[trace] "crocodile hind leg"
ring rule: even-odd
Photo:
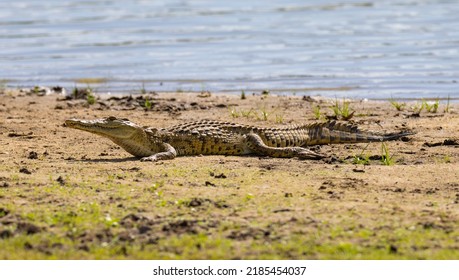
[[[250,133],[245,136],[245,144],[247,148],[251,151],[256,154],[273,157],[277,157],[288,158],[297,157],[301,159],[318,159],[326,157],[322,154],[316,153],[306,148],[298,147],[270,147],[265,144],[260,136],[254,133]]]
[[[160,160],[164,160],[173,159],[176,157],[177,153],[174,147],[167,143],[161,143],[163,147],[162,147],[165,151],[154,154],[150,156],[141,158],[140,160],[143,161],[150,161],[154,162]]]

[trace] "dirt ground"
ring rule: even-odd
[[[214,156],[180,157],[169,161],[141,162],[108,140],[91,134],[63,127],[64,120],[73,117],[89,119],[111,116],[126,118],[141,125],[160,127],[206,118],[267,126],[340,118],[333,113],[335,102],[344,107],[343,101],[311,97],[259,94],[246,96],[203,93],[148,93],[130,96],[100,96],[95,101],[82,94],[81,100],[58,95],[38,96],[34,91],[3,90],[0,94],[0,259],[459,259],[459,104],[442,102],[435,113],[421,107],[421,101],[410,101],[400,112],[388,101],[350,101],[349,106],[354,115],[348,120],[366,129],[381,131],[415,130],[418,134],[386,143],[388,159],[381,143],[329,145],[311,148],[330,156],[323,160],[280,159],[252,156]]]

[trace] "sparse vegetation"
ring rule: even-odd
[[[282,114],[276,114],[275,117],[275,122],[281,124],[285,123],[284,122],[284,115]]]
[[[152,104],[150,100],[149,101],[148,96],[145,100],[145,102],[144,107],[148,110],[150,110],[152,108]]]
[[[422,102],[419,104],[418,102],[410,108],[413,110],[413,114],[420,115],[420,114],[424,108],[424,102]]]
[[[333,116],[334,118],[339,119],[345,120],[349,120],[353,117],[354,113],[354,111],[351,112],[350,106],[350,102],[346,100],[345,101],[344,97],[341,103],[339,103],[338,99],[335,99],[335,104],[329,108],[333,109],[332,110],[334,115]]]
[[[367,148],[369,144],[367,144],[358,155],[354,155],[352,162],[354,164],[369,165],[370,163],[370,156],[364,153]]]
[[[231,107],[229,108],[230,110],[230,114],[232,118],[237,118],[241,116],[241,114],[235,107]]]
[[[246,99],[246,95],[244,89],[241,93],[241,100],[242,100]]]
[[[404,111],[402,110],[406,107],[406,103],[400,103],[394,99],[391,99],[389,100],[392,106],[398,111]]]
[[[87,103],[91,105],[95,104],[96,100],[96,98],[92,91],[93,90],[90,90],[87,95]]]
[[[316,119],[318,120],[322,118],[322,116],[321,107],[318,105],[317,105],[313,107],[313,111],[315,118]]]
[[[231,120],[229,109],[236,111],[242,123],[273,127],[277,115],[287,108],[296,108],[285,113],[286,122],[299,123],[305,112],[293,106],[301,104],[311,118],[313,108],[296,98],[279,98],[272,96],[262,101],[255,96],[250,106],[237,95],[229,98],[232,105],[189,110],[174,118],[165,111],[149,117],[141,108],[129,111],[113,111],[119,108],[130,108],[125,99],[106,102],[117,107],[93,106],[87,109],[86,94],[77,101],[59,101],[53,96],[39,98],[18,92],[16,98],[0,94],[1,134],[8,149],[0,149],[0,259],[342,259],[459,259],[459,251],[456,247],[458,220],[454,207],[459,201],[455,193],[459,176],[455,170],[459,160],[456,141],[458,114],[422,118],[394,117],[396,111],[386,100],[384,106],[377,102],[351,103],[356,112],[373,112],[372,116],[355,120],[364,128],[373,129],[377,124],[368,122],[383,120],[384,131],[395,131],[416,127],[419,132],[412,141],[387,142],[386,152],[380,143],[331,145],[310,148],[331,157],[320,161],[249,156],[193,156],[155,163],[138,161],[106,139],[61,127],[62,118],[51,117],[62,112],[53,109],[56,104],[75,104],[64,111],[66,116],[90,119],[113,115],[154,127],[165,127],[186,121],[215,117],[220,120]],[[178,97],[175,103],[183,102],[179,96],[167,93],[157,98],[148,96],[153,105],[174,103],[169,98]],[[269,112],[269,124],[254,122],[263,105]],[[321,118],[332,113],[327,104],[313,103],[322,106]],[[201,103],[221,104],[221,97],[213,96]],[[382,155],[396,164],[388,167],[383,166]],[[133,98],[132,103],[144,106],[145,98]],[[441,180],[431,181],[435,174],[442,174]],[[39,157],[28,157],[33,150]],[[412,102],[404,110],[410,113]],[[83,86],[78,93],[87,93]],[[24,167],[32,173],[22,173]],[[371,166],[364,166],[369,159]],[[451,110],[457,107],[453,102]]]
[[[35,94],[39,94],[41,90],[40,86],[35,86],[31,89],[31,93]]]
[[[381,153],[382,153],[381,157],[381,161],[383,165],[389,166],[394,165],[393,155],[390,155],[389,149],[386,143],[384,142],[382,142],[381,145]]]
[[[430,102],[423,100],[423,106],[426,110],[427,112],[432,113],[436,113],[438,111],[439,105],[439,100],[437,99],[436,101],[432,102]]]
[[[268,121],[268,118],[270,114],[267,110],[266,107],[263,107],[263,108],[257,111],[256,112],[256,118],[257,120]]]

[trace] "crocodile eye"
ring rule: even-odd
[[[113,116],[111,116],[107,118],[107,120],[112,121],[116,120],[117,118]]]
[[[129,119],[125,118],[121,119],[124,121],[129,121]]]

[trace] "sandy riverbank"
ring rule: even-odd
[[[154,163],[140,162],[108,140],[61,126],[65,119],[73,117],[92,119],[111,115],[125,118],[142,125],[162,127],[187,121],[207,118],[269,126],[300,122],[315,122],[318,116],[314,109],[320,107],[321,120],[327,115],[332,116],[332,102],[313,98],[249,95],[243,100],[238,96],[186,93],[151,94],[123,98],[106,96],[89,106],[87,99],[67,100],[58,95],[38,96],[8,90],[0,95],[0,259],[35,259],[48,258],[71,259],[107,259],[111,258],[262,259],[272,258],[291,259],[432,259],[459,258],[459,105],[455,103],[445,112],[446,104],[441,104],[437,112],[415,114],[416,102],[408,103],[403,111],[398,111],[387,101],[351,101],[350,108],[355,112],[351,120],[364,128],[381,131],[416,130],[417,134],[398,141],[386,143],[394,164],[388,167],[381,163],[381,143],[321,146],[318,151],[331,156],[325,160],[315,161],[250,157],[215,156],[185,157]],[[357,156],[368,164],[358,164],[355,160]]]

